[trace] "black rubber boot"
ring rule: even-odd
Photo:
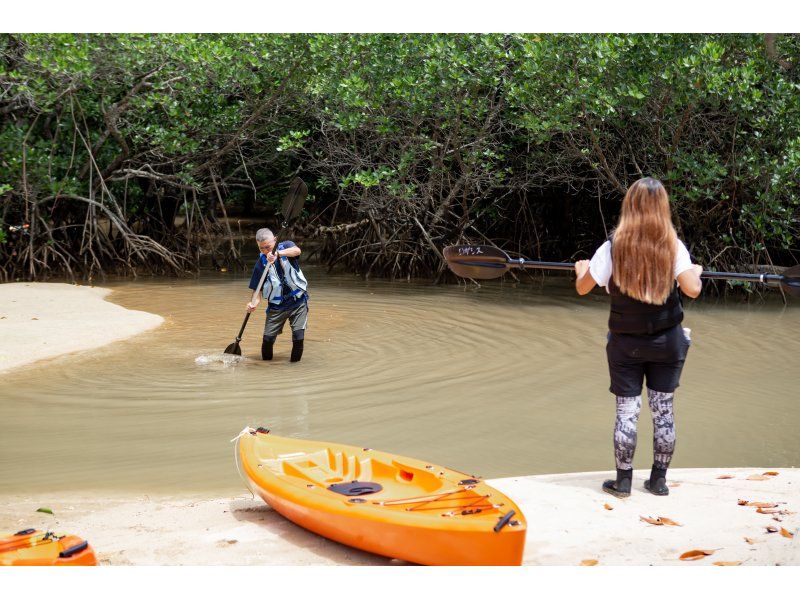
[[[665,496],[669,494],[669,490],[666,484],[666,476],[667,470],[658,468],[654,465],[651,470],[651,475],[649,480],[645,480],[644,485],[645,489],[655,495],[661,496]]]
[[[303,352],[303,347],[304,339],[298,340],[293,340],[290,362],[300,362]]]
[[[632,477],[632,470],[625,470],[617,469],[617,480],[606,480],[603,484],[602,490],[616,497],[621,498],[629,497],[631,493]]]
[[[262,360],[273,360],[273,354],[274,340],[269,340],[265,338],[262,341],[262,349],[261,347]]]

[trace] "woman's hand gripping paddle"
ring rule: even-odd
[[[460,277],[475,279],[492,279],[500,277],[512,268],[523,268],[565,270],[574,270],[574,264],[563,262],[545,262],[511,258],[507,253],[493,246],[477,245],[457,245],[444,248],[443,254],[448,266],[453,273]],[[781,274],[764,274],[703,271],[700,278],[723,280],[734,280],[778,284],[789,295],[800,297],[800,264],[787,269]]]
[[[297,218],[302,210],[308,191],[306,184],[299,177],[295,177],[292,181],[282,206],[283,222],[282,220],[281,228],[275,236],[276,240],[272,253],[277,252],[278,238],[295,218]],[[251,312],[247,312],[239,332],[234,342],[226,347],[223,353],[237,355],[241,355],[240,343]],[[253,302],[261,290],[267,273],[270,266],[265,268],[261,278],[253,295]]]

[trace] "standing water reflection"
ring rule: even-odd
[[[310,268],[313,297],[303,362],[290,365],[287,330],[276,345],[274,362],[260,361],[263,309],[254,314],[242,341],[244,359],[234,364],[201,358],[220,354],[240,326],[247,282],[222,275],[205,275],[198,280],[117,282],[105,285],[114,289],[111,300],[126,307],[158,313],[168,321],[159,329],[98,350],[66,356],[3,374],[0,388],[0,493],[65,489],[240,490],[229,440],[246,425],[265,426],[280,434],[375,447],[487,477],[614,469],[609,435],[614,422],[614,398],[609,392],[605,357],[607,298],[600,292],[588,298],[575,298],[570,279],[549,278],[544,286],[489,283],[480,288],[368,281]],[[772,300],[765,304],[726,304],[709,301],[688,305],[684,324],[693,329],[693,354],[676,395],[676,427],[681,431],[673,467],[793,466],[800,462],[799,407],[794,390],[800,357],[800,309]],[[651,450],[641,446],[633,465],[649,469]],[[650,435],[649,415],[639,422],[641,439]]]

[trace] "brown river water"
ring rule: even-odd
[[[291,345],[289,327],[277,341],[274,362],[260,361],[263,309],[253,314],[242,343],[246,360],[228,365],[202,357],[218,355],[237,335],[248,294],[247,279],[231,274],[207,274],[195,280],[148,280],[109,282],[111,300],[127,308],[151,311],[167,318],[163,327],[109,346],[20,368],[0,377],[0,493],[75,490],[194,492],[241,490],[230,441],[245,426],[267,426],[280,435],[335,441],[408,455],[486,477],[613,469],[614,397],[610,394],[605,353],[608,300],[603,292],[577,298],[567,278],[550,277],[541,284],[488,283],[480,287],[363,280],[304,266],[310,282],[310,314],[303,360],[298,364],[287,363]],[[800,301],[785,306],[774,296],[769,301],[747,304],[709,299],[687,304],[686,326],[692,328],[693,343],[676,400],[677,449],[672,467],[800,467]],[[650,468],[652,428],[646,402],[640,421],[636,468]]]

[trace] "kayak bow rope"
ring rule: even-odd
[[[305,182],[300,177],[295,177],[292,181],[289,189],[282,205],[282,210],[283,220],[281,228],[275,236],[275,245],[272,252],[274,254],[277,250],[278,238],[294,219],[298,217],[301,211],[308,192]],[[223,353],[228,354],[241,355],[241,349],[239,344],[251,313],[247,312],[239,332],[234,342],[227,346]],[[260,292],[269,268],[265,268],[258,285],[253,295],[253,301]]]
[[[484,245],[456,245],[446,247],[443,252],[444,257],[450,270],[459,277],[475,279],[492,279],[500,277],[512,268],[562,270],[574,271],[574,263],[537,261],[520,258],[512,258],[504,251],[496,247]],[[787,269],[781,274],[702,271],[701,278],[717,280],[733,280],[778,285],[789,295],[800,297],[800,264]]]
[[[248,426],[245,426],[242,431],[229,442],[235,443],[234,451],[235,453],[235,463],[238,475],[250,493],[252,498],[255,499],[255,496],[251,489],[246,476],[242,473],[239,452],[239,441],[243,436],[254,433],[254,429]]]

